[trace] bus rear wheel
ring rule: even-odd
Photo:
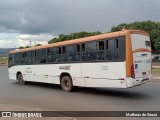
[[[18,74],[18,78],[17,76],[18,80],[18,81],[20,85],[24,85],[25,83],[25,81],[23,79],[23,75],[22,74]]]
[[[66,76],[62,77],[60,84],[61,84],[61,88],[65,91],[67,92],[71,92],[73,90],[73,86],[71,77],[69,76]]]

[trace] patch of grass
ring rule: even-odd
[[[160,68],[152,68],[152,74],[160,74]]]

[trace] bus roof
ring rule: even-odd
[[[149,34],[143,31],[139,30],[130,30],[122,29],[122,31],[114,32],[107,33],[94,36],[93,36],[82,38],[70,40],[65,41],[61,42],[54,43],[46,45],[33,47],[29,48],[27,48],[16,50],[11,51],[8,53],[17,53],[21,52],[32,51],[40,49],[50,48],[54,47],[67,45],[71,44],[75,44],[80,43],[91,41],[100,40],[108,38],[116,37],[124,35],[128,34],[126,33],[133,34],[142,34],[148,36],[149,36]]]

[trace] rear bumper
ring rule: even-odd
[[[127,85],[128,89],[130,87],[138,86],[146,83],[152,80],[153,79],[152,75],[150,75],[144,78],[138,78],[132,79],[134,78],[128,78],[127,81]]]

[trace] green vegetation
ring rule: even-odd
[[[30,48],[30,46],[26,46],[26,47],[21,46],[21,47],[18,48],[21,49]]]
[[[37,44],[34,46],[41,46],[43,44]]]
[[[130,23],[122,23],[116,26],[113,26],[111,29],[112,32],[118,31],[122,30],[126,25],[128,29],[133,29],[142,30],[148,32],[150,35],[151,40],[151,44],[152,50],[156,50],[160,49],[160,22],[154,22],[149,20],[147,21],[136,22]]]
[[[152,68],[152,74],[160,74],[160,68]]]
[[[70,35],[60,34],[58,38],[54,38],[52,39],[48,42],[49,44],[53,43],[60,42],[68,40],[70,40],[74,39],[87,37],[97,35],[102,34],[102,33],[98,31],[96,32],[89,32],[81,31],[83,32],[74,33],[68,34]]]
[[[32,46],[28,46],[24,47],[22,46],[18,48],[21,49],[30,48]],[[34,46],[41,46],[43,44],[37,44]]]

